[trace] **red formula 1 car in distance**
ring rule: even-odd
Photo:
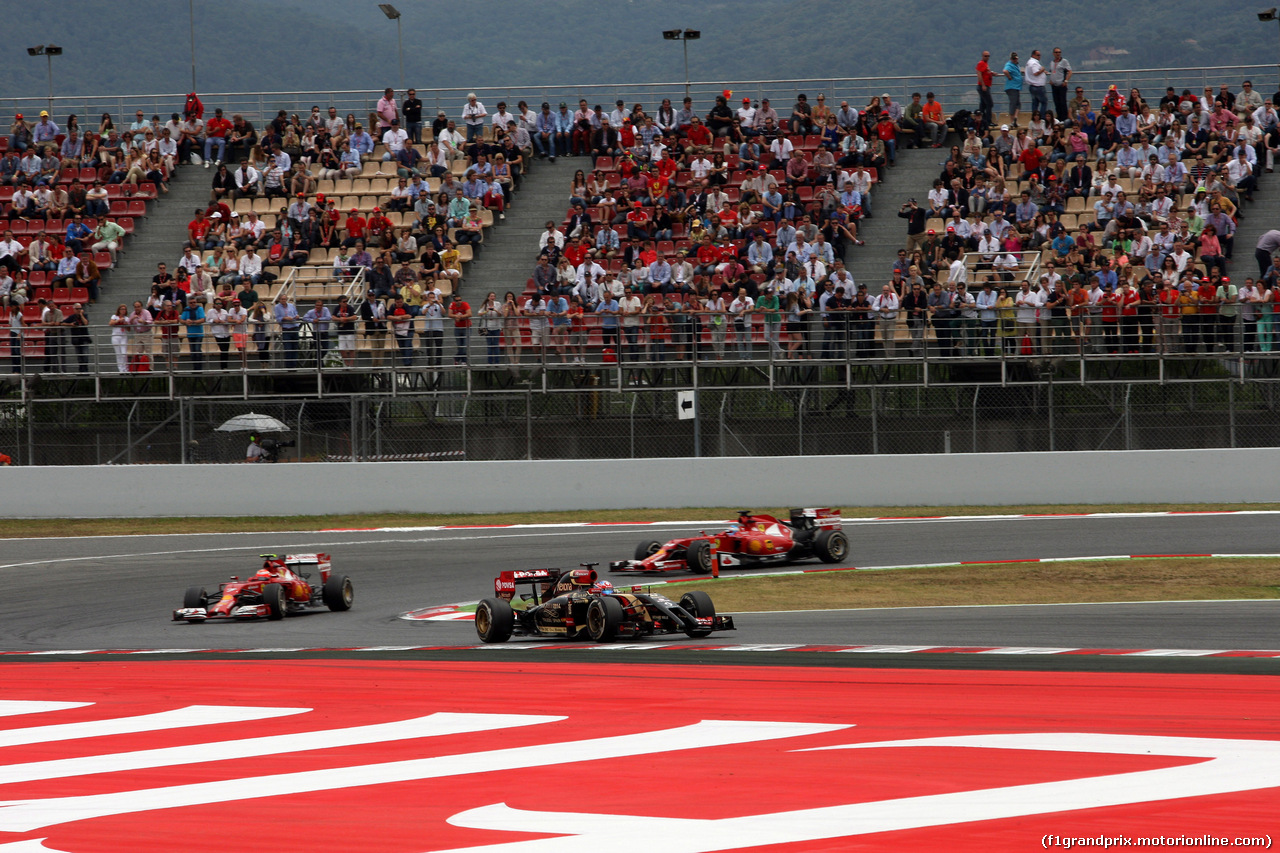
[[[831,508],[801,508],[791,510],[789,520],[784,521],[769,515],[740,511],[736,524],[718,534],[672,539],[664,544],[657,541],[644,541],[637,546],[634,559],[610,562],[610,572],[657,573],[680,571],[718,575],[719,567],[793,562],[814,557],[828,563],[839,563],[848,556],[848,539],[842,528],[839,511]]]
[[[249,619],[263,617],[274,620],[308,609],[324,606],[333,611],[345,611],[351,608],[354,596],[352,583],[346,575],[332,572],[329,554],[264,555],[262,567],[253,575],[242,580],[233,575],[228,582],[219,584],[217,592],[211,595],[202,586],[189,587],[184,595],[183,608],[173,611],[172,620],[195,623],[215,619]],[[318,581],[312,582],[317,573]]]

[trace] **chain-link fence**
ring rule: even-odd
[[[21,465],[243,462],[251,433],[277,443],[280,462],[553,459],[1103,450],[1280,446],[1280,396],[1274,381],[1223,381],[1152,383],[1033,382],[1005,385],[868,385],[849,387],[751,387],[693,392],[659,388],[588,387],[562,393],[448,393],[252,403],[189,399],[92,403],[47,401],[0,404],[0,450]],[[228,422],[252,414],[251,426],[228,431]]]

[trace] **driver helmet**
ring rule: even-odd
[[[598,580],[591,588],[589,592],[601,594],[613,594],[614,590],[614,586],[609,580]]]
[[[257,571],[256,576],[261,577],[269,577],[274,574],[270,568],[264,566],[263,568]]]

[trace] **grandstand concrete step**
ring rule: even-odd
[[[103,279],[102,292],[98,303],[90,308],[89,318],[95,329],[95,341],[104,346],[109,345],[109,330],[105,325],[119,304],[147,298],[157,263],[164,261],[172,271],[182,253],[182,244],[186,240],[187,224],[195,207],[207,207],[212,170],[182,165],[169,183],[170,193],[160,195],[159,200],[148,205],[148,216],[137,224],[135,233],[125,240],[126,252],[120,255],[116,268]]]
[[[520,294],[536,263],[539,235],[544,232],[546,220],[561,222],[568,208],[569,190],[574,172],[579,168],[589,168],[590,160],[586,158],[558,158],[556,162],[538,161],[524,179],[505,220],[494,227],[486,237],[479,259],[468,266],[463,282],[463,290],[468,300],[482,299],[488,291],[495,291],[500,297],[507,289]]]
[[[1243,219],[1239,223],[1234,243],[1230,271],[1233,283],[1241,286],[1245,277],[1257,277],[1258,267],[1254,259],[1254,252],[1258,241],[1265,231],[1280,228],[1280,175],[1264,173],[1265,162],[1259,161],[1258,189],[1253,195],[1255,201],[1242,203]]]
[[[906,221],[897,217],[898,209],[910,198],[917,198],[923,205],[934,180],[940,174],[950,146],[945,144],[940,148],[911,149],[899,151],[894,168],[882,170],[880,182],[872,189],[873,218],[862,220],[859,225],[859,236],[867,245],[849,247],[846,252],[846,265],[857,284],[867,284],[869,292],[875,293],[877,286],[889,280],[898,249],[906,245]]]

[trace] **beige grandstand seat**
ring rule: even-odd
[[[1085,211],[1086,207],[1086,202],[1084,197],[1077,196],[1073,196],[1067,199],[1066,210],[1067,213],[1079,213]]]

